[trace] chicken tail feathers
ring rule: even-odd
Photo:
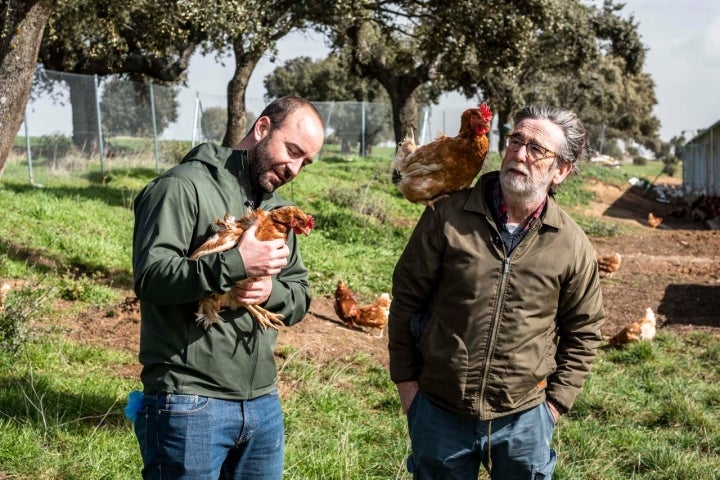
[[[392,183],[396,185],[401,181],[403,177],[397,169],[394,169],[392,173]]]

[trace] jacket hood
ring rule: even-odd
[[[180,164],[186,164],[194,162],[199,162],[217,170],[226,169],[235,174],[245,171],[249,171],[249,162],[246,150],[236,150],[210,143],[203,143],[190,150],[181,160]]]
[[[215,178],[220,181],[222,177],[229,173],[242,185],[247,189],[246,193],[249,198],[254,200],[254,205],[258,206],[269,201],[273,198],[273,193],[259,192],[253,184],[250,177],[250,162],[247,150],[240,150],[228,148],[211,143],[203,143],[193,149],[181,160],[180,164],[190,164],[195,162],[204,164]],[[276,202],[270,202],[273,206],[277,204],[282,205],[289,203],[275,194]]]

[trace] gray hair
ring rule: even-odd
[[[527,119],[535,119],[537,120],[546,119],[557,125],[562,129],[565,141],[558,147],[558,162],[562,164],[569,164],[573,167],[571,173],[575,172],[578,168],[577,163],[586,157],[586,130],[582,121],[578,118],[576,114],[568,110],[558,107],[543,105],[529,105],[517,112],[514,118],[515,124]]]

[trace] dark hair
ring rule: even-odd
[[[565,164],[570,164],[573,172],[577,170],[577,163],[585,157],[586,153],[586,130],[582,121],[578,118],[576,114],[568,110],[558,107],[542,105],[530,105],[517,112],[514,118],[515,125],[524,119],[545,119],[549,120],[560,127],[563,132],[565,141],[558,147],[558,162]]]
[[[261,113],[258,118],[265,116],[270,119],[271,131],[281,126],[287,117],[299,109],[305,107],[314,112],[324,129],[324,122],[322,116],[314,105],[309,101],[301,97],[295,96],[285,96],[277,99],[268,104]],[[253,124],[248,131],[248,136],[251,132],[255,124]]]

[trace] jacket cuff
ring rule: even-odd
[[[223,253],[223,259],[230,283],[233,284],[239,281],[247,279],[246,271],[240,253],[237,248],[233,248],[224,252]]]

